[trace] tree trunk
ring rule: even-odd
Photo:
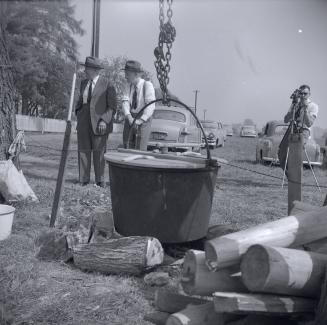
[[[189,250],[184,257],[183,270],[181,284],[185,293],[190,295],[211,296],[215,291],[230,292],[247,292],[247,290],[243,284],[241,279],[239,267],[230,268],[219,270],[216,272],[211,272],[205,262],[205,254],[203,251]]]
[[[206,242],[205,247],[206,257],[208,265],[213,269],[219,269],[231,266],[240,263],[241,256],[246,252],[249,247],[255,244],[259,244],[280,247],[298,247],[307,243],[327,237],[327,207],[322,207],[317,209],[294,216],[285,217],[278,220],[259,225],[248,229],[223,236]]]
[[[314,253],[310,253],[305,251],[292,249],[254,245],[247,252],[242,259],[241,268],[242,278],[244,283],[249,290],[255,292],[291,295],[318,298],[321,286],[325,273],[325,269],[327,265],[327,256],[322,254]]]
[[[110,240],[100,243],[81,244],[73,247],[73,257],[75,265],[83,270],[100,272],[106,274],[120,274],[139,275],[149,268],[161,264],[163,260],[163,250],[161,244],[156,238],[134,236],[136,237],[125,237]]]
[[[16,132],[15,113],[15,90],[14,86],[12,73],[11,66],[8,54],[6,41],[5,36],[5,32],[2,26],[0,24],[0,160],[8,159],[8,151],[9,147],[13,140]],[[1,19],[2,7],[1,9],[2,4],[0,4],[0,17]]]

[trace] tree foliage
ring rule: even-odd
[[[67,106],[72,75],[77,55],[77,44],[74,38],[76,34],[82,35],[81,22],[74,18],[74,7],[66,0],[58,0],[54,1],[8,1],[4,18],[10,57],[14,67],[14,80],[22,102],[22,114],[37,114],[41,111],[42,115],[49,117],[62,117],[63,111]]]

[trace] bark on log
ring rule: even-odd
[[[323,280],[327,263],[327,255],[307,252],[299,250],[258,245],[253,245],[242,258],[241,268],[242,278],[245,285],[250,291],[262,293],[266,293],[281,294],[308,297],[317,298],[320,293],[321,284]]]
[[[121,274],[140,275],[147,269],[156,265],[160,265],[163,260],[163,250],[161,244],[156,238],[148,237],[141,237],[135,236],[133,237],[126,237],[110,240],[100,243],[95,243],[83,244],[73,247],[73,257],[75,265],[83,270],[100,272],[106,274]]]
[[[216,272],[211,272],[208,268],[205,262],[205,255],[204,251],[190,250],[185,254],[182,273],[181,284],[185,293],[190,295],[211,296],[215,291],[230,292],[248,292],[242,281],[238,266],[233,268],[223,269]]]
[[[16,134],[15,104],[16,90],[14,84],[12,67],[8,53],[8,49],[5,28],[0,21],[0,160],[7,160],[9,157],[8,150]],[[0,15],[3,19],[4,16],[6,1],[0,1]]]
[[[218,313],[253,314],[279,315],[283,315],[307,313],[313,313],[317,303],[314,299],[305,298],[299,297],[285,296],[250,294],[226,293],[217,292],[213,294],[214,298],[215,311]]]
[[[260,225],[241,231],[223,236],[206,242],[205,249],[207,264],[213,269],[219,269],[231,266],[240,263],[241,256],[245,253],[250,246],[257,244],[269,245],[279,247],[296,247],[317,240],[327,237],[327,207],[321,207],[316,210],[308,212],[295,216],[290,216],[271,222]]]
[[[214,308],[214,304],[212,301],[207,303],[199,305],[189,305],[184,309],[178,312],[171,315],[167,320],[166,325],[200,325],[198,324],[205,325],[224,325],[226,317],[222,314],[216,313]]]
[[[208,300],[188,296],[179,294],[174,292],[172,292],[166,289],[160,288],[155,293],[155,298],[154,302],[156,309],[163,312],[174,313],[178,312],[184,309],[187,305],[191,304],[196,305],[203,304],[208,302]]]

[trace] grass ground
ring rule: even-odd
[[[1,305],[6,313],[14,320],[14,324],[77,324],[129,324],[133,325],[146,324],[142,319],[144,314],[152,310],[151,302],[152,290],[144,285],[142,279],[122,276],[106,276],[82,272],[71,265],[55,262],[45,262],[37,260],[35,256],[36,248],[34,244],[35,239],[40,232],[47,230],[58,168],[63,135],[44,134],[27,134],[27,152],[21,155],[21,166],[27,179],[39,198],[40,203],[17,204],[12,236],[0,244],[0,324],[4,323]],[[211,224],[225,223],[240,228],[276,219],[287,215],[287,188],[282,189],[279,180],[229,166],[224,165],[220,168],[213,204]],[[77,170],[76,135],[72,135],[71,154],[68,161],[66,183],[58,224],[68,223],[73,227],[80,223],[87,225],[93,208],[101,206],[111,211],[110,188],[104,189],[92,186],[82,187],[77,183],[78,172]],[[216,149],[212,154],[226,159],[233,164],[263,173],[281,177],[283,171],[279,168],[254,164],[256,140],[236,137],[229,138],[225,147]],[[304,201],[316,205],[322,205],[324,196],[315,187],[304,187],[303,192]],[[327,173],[316,168],[317,175],[321,185],[327,186]],[[109,140],[108,150],[115,148],[121,140],[121,135],[115,135]],[[314,184],[314,180],[309,170],[304,170],[304,183]]]

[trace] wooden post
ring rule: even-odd
[[[325,269],[327,265],[327,255],[292,249],[273,247],[258,245],[253,245],[242,258],[241,269],[242,278],[244,283],[249,290],[253,292],[279,294],[299,296],[317,298],[320,292],[320,288],[325,274]]]
[[[93,18],[92,37],[91,52],[91,56],[93,56],[98,58],[99,56],[99,45],[100,25],[100,1],[102,0],[93,0]]]
[[[223,269],[216,272],[211,272],[205,262],[205,254],[203,251],[189,250],[186,254],[184,258],[183,268],[181,282],[184,292],[190,295],[211,296],[215,291],[234,292],[247,292],[247,290],[242,282],[238,267]]]
[[[249,247],[255,244],[259,244],[280,247],[297,247],[327,237],[327,207],[321,207],[321,208],[294,216],[285,217],[275,221],[270,222],[237,232],[229,234],[210,240],[205,243],[205,250],[207,263],[211,269],[220,269],[240,263],[241,256],[246,252]]]
[[[63,189],[65,180],[65,169],[68,156],[69,149],[70,143],[70,138],[72,126],[71,119],[72,112],[74,99],[76,79],[76,66],[75,71],[73,77],[71,91],[69,107],[67,121],[62,150],[56,186],[50,221],[50,227],[54,227],[58,212],[60,204]]]
[[[288,174],[288,214],[290,214],[294,200],[302,201],[302,185],[303,163],[303,135],[299,133],[295,134],[291,134],[289,138],[289,149],[288,166],[287,170]]]

